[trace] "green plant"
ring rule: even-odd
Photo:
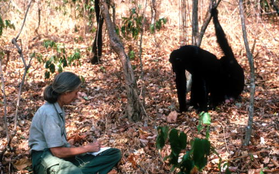
[[[0,37],[2,36],[3,32],[3,30],[8,28],[13,29],[15,29],[14,23],[13,25],[10,20],[4,20],[4,22],[1,16],[0,17]],[[0,59],[2,59],[5,55],[6,53],[3,49],[2,47],[1,49],[1,43],[0,45]],[[3,39],[0,39],[0,41],[2,44]]]
[[[10,29],[15,29],[14,23],[13,25],[10,20],[7,20],[3,21],[3,20],[0,15],[0,37],[3,33],[3,29],[12,28]]]
[[[143,16],[139,15],[139,11],[138,13],[139,8],[132,8],[130,11],[130,16],[128,17],[122,17],[123,22],[123,26],[121,28],[121,32],[123,36],[127,39],[131,39],[132,38],[137,39],[139,35],[142,26],[142,22]]]
[[[165,17],[163,17],[161,18],[154,23],[156,24],[152,24],[151,23],[150,28],[151,33],[155,33],[155,29],[158,31],[161,29],[164,24],[166,24],[167,20]]]
[[[63,45],[50,40],[46,40],[43,42],[43,46],[47,49],[54,51],[54,54],[49,57],[43,57],[42,55],[38,54],[37,53],[36,57],[39,62],[44,64],[46,69],[45,72],[45,77],[46,79],[50,77],[50,74],[52,74],[56,72],[56,71],[59,73],[63,71],[64,67],[71,66],[76,66],[80,65],[80,59],[81,57],[80,50],[76,49],[72,54],[68,56],[65,49]]]
[[[189,142],[188,146],[191,146],[187,151],[187,136],[183,131],[179,131],[175,129],[170,130],[167,126],[162,127],[158,127],[158,136],[156,141],[156,145],[157,149],[161,149],[169,142],[171,149],[171,154],[167,156],[163,159],[169,161],[170,165],[172,165],[172,171],[178,169],[180,174],[190,174],[192,170],[197,170],[201,171],[207,164],[209,155],[214,152],[219,158],[219,164],[218,166],[221,171],[222,160],[219,155],[212,146],[209,140],[209,127],[211,123],[211,119],[209,114],[203,111],[200,115],[199,125],[198,128],[200,133],[204,127],[207,127],[206,132],[206,138],[195,138]],[[230,172],[227,167],[226,174],[229,174]],[[225,163],[223,167],[227,166],[229,164]],[[186,150],[185,154],[183,152]]]

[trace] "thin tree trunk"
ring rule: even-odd
[[[248,126],[247,124],[246,130],[245,139],[243,143],[244,146],[247,146],[249,143],[252,131],[253,122],[254,108],[254,104],[255,86],[255,82],[254,67],[254,63],[253,56],[250,50],[249,45],[247,38],[247,36],[245,22],[243,8],[243,0],[240,0],[239,3],[240,14],[241,20],[242,29],[244,41],[245,46],[250,67],[250,81],[251,86],[250,91],[250,98],[249,113]]]
[[[130,120],[135,122],[138,121],[142,120],[142,117],[143,109],[139,99],[137,86],[133,70],[131,66],[129,58],[125,52],[124,47],[115,31],[115,29],[110,17],[107,4],[106,4],[105,0],[100,0],[101,6],[101,12],[104,19],[106,23],[107,28],[110,40],[110,43],[113,49],[118,55],[121,61],[123,68],[125,81],[125,85],[127,92],[127,97],[128,101],[127,106],[127,115]]]
[[[198,0],[193,0],[192,5],[193,6],[192,9],[192,45],[197,45],[198,31]]]
[[[15,38],[12,39],[12,44],[14,44],[17,49],[17,51],[19,54],[21,59],[22,59],[24,66],[24,74],[22,78],[22,80],[19,87],[18,95],[17,99],[16,108],[14,119],[14,128],[11,134],[9,134],[8,127],[8,125],[6,117],[6,104],[8,104],[4,101],[5,106],[4,107],[5,112],[4,119],[6,125],[5,126],[7,134],[7,143],[5,146],[4,150],[1,152],[0,153],[0,163],[2,163],[2,160],[5,153],[8,149],[9,148],[13,138],[14,138],[17,132],[18,116],[18,112],[20,105],[19,106],[21,97],[22,89],[24,85],[25,78],[29,69],[31,65],[31,62],[33,58],[33,56],[30,57],[29,62],[27,65],[26,62],[24,58],[22,48],[17,44],[17,40],[19,37],[22,31],[26,21],[27,15],[31,5],[32,1],[33,0],[30,0],[29,4],[28,4],[27,8],[23,21],[23,23],[20,30],[18,34]],[[4,78],[3,80],[2,64],[0,64],[1,68],[1,79],[3,83]],[[4,100],[6,100],[5,97],[5,93],[4,95],[5,90],[4,91],[5,86],[2,86],[2,89],[4,96]]]
[[[187,29],[186,31],[187,25],[187,13],[186,4],[186,0],[181,0],[180,5],[181,11],[180,9],[181,15],[181,24],[182,22],[181,29],[181,34],[180,32],[181,36],[180,34],[181,40],[180,38],[181,42],[181,43],[183,43],[183,45],[186,43],[187,39]]]

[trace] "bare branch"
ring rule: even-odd
[[[200,46],[202,41],[203,36],[207,27],[209,24],[212,17],[211,13],[211,9],[213,8],[217,8],[219,4],[221,1],[222,0],[218,0],[218,2],[215,2],[215,0],[212,0],[212,4],[210,4],[209,8],[206,14],[206,17],[202,26],[201,29],[198,40],[197,41],[197,46]]]
[[[15,39],[17,42],[17,40],[19,37],[22,31],[25,24],[25,23],[27,16],[29,10],[32,2],[34,0],[30,0],[30,1],[27,8],[23,22],[22,26],[21,27],[20,31]]]
[[[13,131],[11,135],[10,136],[7,130],[7,144],[5,148],[1,154],[0,154],[2,157],[10,145],[12,141],[12,140],[15,135],[17,131],[17,127],[18,113],[19,103],[21,98],[22,88],[23,87],[26,75],[31,65],[31,61],[33,57],[30,58],[28,64],[29,65],[27,65],[23,55],[23,53],[22,49],[17,42],[18,39],[23,29],[26,19],[28,12],[32,2],[32,0],[30,0],[28,7],[26,11],[25,17],[21,28],[19,33],[18,33],[17,37],[16,37],[12,39],[12,44],[14,44],[17,49],[18,52],[23,62],[24,66],[24,75],[23,75],[21,83],[19,89],[17,98],[16,111],[14,119],[14,127]],[[1,69],[1,78],[3,82],[2,75],[2,66],[0,63]],[[7,124],[7,120],[6,119],[5,124]],[[1,88],[3,88],[2,90],[4,91],[4,87]],[[2,160],[1,158],[0,161],[1,159],[0,163]],[[2,83],[3,85],[5,84],[3,83]]]
[[[243,35],[244,41],[245,46],[250,67],[250,82],[251,86],[250,91],[250,98],[249,113],[248,124],[246,128],[245,141],[244,139],[243,145],[246,146],[248,145],[251,137],[253,121],[254,108],[254,104],[255,86],[255,82],[254,67],[254,63],[253,56],[250,50],[249,45],[247,38],[247,34],[246,29],[243,6],[243,0],[239,0],[239,6],[241,21]]]
[[[5,83],[2,67],[2,59],[0,56],[0,68],[1,84],[2,84],[1,87],[2,95],[3,93],[4,107],[3,105],[4,109],[3,108],[4,112],[4,124],[3,122],[6,132],[7,141],[9,141],[9,136],[10,138],[7,124],[7,103],[5,89]],[[6,150],[6,147],[0,154],[0,161],[2,161],[3,156]]]

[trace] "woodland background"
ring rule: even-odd
[[[24,64],[11,40],[17,36],[21,28],[29,1],[14,0],[8,1],[0,0],[0,14],[3,20],[10,20],[15,29],[5,28],[0,38],[1,64],[3,70],[1,76],[4,80],[4,85],[1,81],[0,106],[0,153],[7,147],[7,133],[5,128],[3,87],[7,102],[7,111],[6,116],[9,133],[16,130],[10,146],[3,155],[0,165],[1,173],[32,173],[29,153],[28,142],[29,127],[33,116],[36,111],[43,103],[42,92],[57,72],[50,74],[50,79],[45,79],[45,64],[39,62],[40,58],[46,60],[57,54],[57,50],[45,45],[46,41],[58,42],[68,56],[78,52],[80,64],[65,67],[63,71],[72,71],[82,76],[84,82],[78,99],[71,105],[66,107],[68,139],[74,144],[81,144],[92,141],[94,137],[100,139],[105,146],[117,147],[122,150],[123,158],[114,173],[170,173],[170,166],[163,159],[170,151],[169,147],[164,148],[160,153],[156,148],[157,127],[166,125],[185,132],[189,139],[196,137],[199,116],[193,109],[181,114],[176,112],[178,105],[174,80],[171,66],[168,61],[170,52],[182,45],[191,44],[191,1],[186,1],[186,25],[182,28],[181,1],[161,0],[156,0],[156,19],[166,18],[167,22],[158,30],[153,33],[149,29],[151,22],[151,1],[141,1],[115,0],[115,24],[119,27],[124,26],[123,17],[129,17],[133,8],[140,15],[144,14],[146,18],[142,40],[142,53],[139,57],[140,37],[128,39],[121,37],[126,51],[130,53],[131,62],[135,75],[139,79],[143,71],[144,78],[137,81],[140,97],[144,93],[146,115],[138,122],[132,122],[125,117],[125,104],[127,100],[124,85],[122,65],[118,57],[111,48],[106,28],[104,26],[104,38],[102,63],[95,65],[90,64],[92,42],[95,36],[96,24],[94,13],[89,11],[94,6],[92,1],[57,1],[51,0],[33,1],[27,16],[25,25],[19,38],[19,42],[27,63],[33,55],[23,88],[18,109],[17,123],[15,122],[16,106],[20,84],[24,73]],[[242,99],[233,103],[220,105],[216,110],[209,112],[212,118],[210,133],[210,141],[225,162],[229,162],[230,170],[234,173],[279,173],[279,167],[279,96],[279,61],[278,57],[279,35],[278,15],[273,15],[268,11],[257,11],[253,6],[253,1],[247,1],[245,14],[248,39],[254,58],[256,84],[254,122],[250,146],[242,146],[243,140],[248,119],[248,111],[250,92],[250,71],[243,40],[238,5],[238,1],[222,1],[218,7],[220,22],[238,61],[245,71],[245,88],[242,94]],[[222,53],[217,43],[212,21],[210,22],[202,41],[201,47],[221,58]],[[217,155],[212,155],[202,173],[218,173],[218,159]],[[199,26],[203,24],[204,17],[209,5],[209,0],[200,0],[199,5]],[[82,10],[85,2],[89,4],[87,10]],[[140,66],[140,56],[142,60],[142,72]]]

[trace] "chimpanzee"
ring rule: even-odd
[[[224,101],[224,92],[223,71],[222,65],[215,55],[211,53],[196,46],[190,45],[185,45],[176,50],[172,51],[169,61],[171,62],[173,70],[176,75],[176,84],[178,99],[179,100],[180,112],[186,111],[186,82],[185,69],[192,74],[192,79],[191,96],[190,105],[192,105],[197,109],[201,111],[207,111],[208,108],[207,105],[210,104],[210,106],[214,107],[221,102]]]
[[[218,20],[218,12],[216,8],[211,9],[211,13],[213,17],[213,21],[217,38],[217,41],[222,50],[224,54],[224,55],[220,60],[221,63],[223,67],[225,75],[224,83],[225,89],[225,95],[226,99],[231,100],[237,99],[240,95],[243,90],[244,86],[244,72],[242,68],[238,63],[234,56],[233,52],[227,41],[226,36]]]

